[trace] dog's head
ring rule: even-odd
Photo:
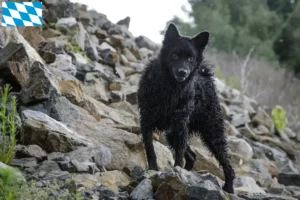
[[[175,24],[170,23],[167,28],[165,32],[164,39],[162,45],[161,52],[161,56],[163,67],[167,68],[166,70],[171,73],[174,79],[178,82],[183,82],[188,79],[194,70],[199,66],[203,59],[203,52],[208,43],[209,39],[209,32],[205,31],[199,33],[193,37],[189,37],[181,36]]]

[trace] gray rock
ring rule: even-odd
[[[155,43],[145,36],[140,36],[136,38],[135,37],[135,41],[137,45],[139,48],[143,48],[144,47],[153,51],[155,51],[159,49],[160,47],[161,46]]]
[[[124,49],[126,47],[125,38],[123,36],[119,35],[112,35],[110,38],[110,43],[111,43],[113,47],[120,49]]]
[[[278,174],[277,178],[279,183],[284,185],[287,186],[296,186],[300,187],[300,174],[289,174],[282,173]]]
[[[82,103],[82,107],[86,110],[93,116],[97,119],[101,118],[102,119],[108,119],[112,120],[116,123],[123,125],[130,126],[136,126],[138,122],[138,121],[137,117],[125,111],[112,108],[108,106],[102,102],[100,102],[88,96],[85,96],[85,99],[83,105]]]
[[[111,126],[101,123],[97,123],[89,121],[79,121],[73,123],[70,128],[79,133],[80,133],[97,145],[104,145],[109,148],[112,154],[112,160],[110,164],[106,166],[106,169],[111,170],[122,170],[126,167],[131,170],[134,166],[139,165],[145,168],[146,162],[144,155],[144,151],[139,136],[119,129],[113,128]],[[164,157],[160,159],[165,159]]]
[[[99,199],[106,199],[110,200],[115,199],[117,195],[116,192],[105,187],[102,187],[98,189],[98,190],[100,194]]]
[[[64,27],[68,29],[72,29],[76,27],[78,27],[76,19],[73,17],[67,17],[65,18],[61,18],[57,21],[56,25],[60,28],[60,27]]]
[[[269,116],[267,112],[261,109],[259,109],[258,113],[254,116],[253,121],[255,123],[265,125],[267,128],[272,129],[274,125],[272,118]]]
[[[68,0],[47,0],[43,1],[45,5],[48,9],[48,13],[45,15],[43,15],[43,18],[46,19],[50,23],[54,22],[55,24],[58,20],[58,19],[70,17],[76,17],[78,16],[78,12],[75,5]]]
[[[86,73],[84,84],[84,93],[92,97],[97,100],[105,103],[109,101],[108,96],[106,90],[107,84],[108,84],[106,80],[102,79],[97,72]]]
[[[237,155],[241,158],[245,160],[250,160],[253,156],[253,150],[250,144],[248,143],[243,139],[233,137],[229,137],[228,142],[228,146],[231,152],[232,152]]]
[[[225,195],[220,186],[215,184],[205,176],[205,178],[193,172],[185,170],[179,167],[175,167],[171,169],[153,176],[150,179],[154,188],[158,188],[155,194],[156,199],[171,199],[175,197],[175,196],[182,199],[211,199],[211,197],[216,197],[216,199],[224,199]],[[200,198],[196,197],[200,195]]]
[[[95,163],[91,162],[86,162],[88,161],[83,162],[80,162],[76,160],[72,160],[71,163],[75,168],[76,170],[76,172],[81,173],[86,173],[95,174],[95,173],[100,171],[97,167]]]
[[[284,196],[283,196],[268,194],[243,194],[238,196],[246,200],[298,200],[292,197]]]
[[[218,188],[210,181],[203,181],[205,182],[201,182],[197,185],[190,186],[186,188],[186,199],[204,200],[219,199],[225,199],[225,197],[222,191]]]
[[[26,50],[23,44],[19,44],[12,42],[11,42],[5,46],[1,51],[0,49],[0,78],[1,78],[7,82],[8,82],[14,87],[18,89],[21,89],[26,83],[29,77],[30,68],[30,64],[28,56],[26,52]]]
[[[39,55],[43,58],[46,64],[50,64],[53,63],[56,59],[56,54],[53,52],[52,51],[39,49],[38,51]]]
[[[138,114],[138,109],[134,106],[128,102],[124,101],[120,102],[118,102],[110,104],[109,106],[111,107],[119,110],[123,110],[127,112],[137,116]],[[120,95],[120,100],[122,100],[123,96],[122,94],[118,94]]]
[[[106,31],[101,29],[97,29],[94,33],[97,38],[101,40],[107,38],[108,36],[107,32]]]
[[[144,179],[131,193],[130,195],[131,199],[135,200],[144,199],[155,199],[153,198],[154,196],[153,191],[152,184],[151,180],[147,179]]]
[[[251,161],[253,162],[249,163],[250,171],[246,174],[251,177],[261,186],[267,187],[271,184],[272,180],[272,178],[267,169],[261,163],[256,161]]]
[[[131,18],[128,16],[123,19],[118,21],[116,24],[120,25],[124,25],[127,29],[129,29],[130,21]]]
[[[136,71],[138,72],[142,72],[145,68],[145,64],[143,63],[135,62],[131,62],[129,63],[131,68],[132,68]]]
[[[119,56],[115,49],[106,43],[105,42],[98,46],[97,49],[98,53],[104,63],[108,65],[113,66],[119,61]]]
[[[74,59],[75,65],[77,70],[84,71],[84,66],[88,64],[87,59],[82,56],[82,54],[74,52],[75,53],[70,53]]]
[[[57,96],[60,96],[61,94],[59,90],[58,82],[56,80],[53,75],[43,64],[39,62],[35,62],[32,66],[30,72],[29,76],[30,76],[29,80],[26,84],[22,89],[20,93],[21,101],[25,104],[34,103],[44,101]]]
[[[100,168],[104,167],[109,164],[111,163],[112,157],[111,151],[107,147],[100,145],[102,146],[92,147],[87,147],[79,148],[67,154],[71,161],[75,160],[81,162],[92,162],[96,163],[96,166]]]
[[[117,91],[111,91],[110,96],[110,102],[112,103],[116,103],[120,102],[124,100],[124,96],[121,92]]]
[[[22,109],[24,110],[28,110],[28,109],[46,114],[47,115],[57,121],[65,123],[65,124],[72,123],[73,121],[85,119],[85,116],[83,116],[79,109],[69,101],[66,97],[62,96],[63,97],[55,98],[51,98],[50,100],[31,106],[29,106]]]
[[[125,48],[124,50],[123,48],[123,53],[124,55],[128,61],[129,62],[137,62],[137,59],[131,51],[127,48]],[[125,44],[124,45],[125,47]]]
[[[121,35],[126,38],[134,39],[134,37],[130,31],[129,33],[129,30],[123,25],[119,25],[110,23],[106,24],[109,25],[106,27],[108,28],[102,27],[107,30],[108,34],[112,35],[117,34],[117,35]]]
[[[148,49],[144,47],[139,50],[144,61],[145,60],[149,60],[154,54],[154,52],[153,51]]]
[[[23,158],[21,159],[12,159],[11,163],[9,164],[12,166],[22,168],[27,168],[39,166],[38,165],[36,158]]]
[[[296,186],[287,186],[285,187],[287,191],[291,193],[291,196],[295,198],[300,199],[300,187]]]
[[[281,173],[290,174],[299,174],[299,170],[295,168],[293,162],[290,160],[287,160],[283,161],[279,164],[281,165],[280,169]]]
[[[237,192],[246,192],[252,194],[266,194],[266,193],[263,189],[258,186],[253,178],[246,176],[239,176],[235,178],[234,183],[234,190]]]
[[[283,162],[286,160],[287,156],[287,155],[284,151],[277,149],[271,147],[266,145],[259,142],[253,142],[252,145],[253,151],[254,149],[254,154],[255,158],[264,158],[266,157],[271,160],[272,161]],[[261,156],[265,156],[265,157],[261,157]],[[258,156],[261,155],[260,157]]]
[[[237,114],[233,114],[230,118],[230,120],[229,120],[232,125],[236,127],[244,126],[244,125],[249,123],[250,122],[252,121],[250,119],[248,113],[239,113]]]
[[[65,181],[70,179],[71,177],[70,173],[66,171],[55,170],[53,171],[52,171],[47,174],[42,178],[45,180],[61,180]]]
[[[131,176],[134,180],[138,180],[141,176],[142,177],[145,171],[141,166],[136,166],[132,169],[131,174]]]
[[[26,110],[22,112],[23,123],[21,129],[21,135],[23,143],[28,145],[32,144],[36,144],[43,147],[45,151],[49,153],[52,152],[68,152],[79,146],[85,146],[90,144],[88,140],[83,137],[72,131],[63,124],[51,118],[47,115],[43,113],[35,111],[30,110]]]
[[[109,82],[112,82],[116,77],[114,73],[113,68],[109,66],[104,64],[94,63],[93,63],[95,66],[93,70],[93,72],[97,72],[100,77]]]
[[[56,163],[58,162],[52,161],[44,161],[40,166],[37,171],[40,171],[49,172],[57,170],[59,171],[60,169],[58,164]]]
[[[32,177],[36,179],[44,179],[51,180],[56,177],[62,177],[66,175],[64,172],[62,172],[58,164],[54,161],[44,161],[36,170]]]
[[[57,162],[59,166],[62,171],[68,171],[69,173],[73,173],[78,172],[78,168],[71,162],[69,161],[71,160],[67,160],[65,161],[57,161]],[[88,170],[87,171],[88,173]]]
[[[59,152],[51,152],[53,153],[49,153],[47,156],[47,160],[50,161],[65,161],[65,157],[66,158],[63,153]]]
[[[56,55],[56,59],[54,63],[50,64],[50,66],[60,70],[69,74],[72,76],[75,76],[77,71],[75,66],[72,63],[72,57],[68,55],[58,54],[60,55]]]
[[[43,61],[37,52],[24,38],[18,31],[17,27],[8,27],[10,28],[4,27],[0,27],[0,45],[4,46],[4,47],[11,42],[18,44],[23,44],[24,47],[29,59],[29,66],[31,66],[34,62],[38,61],[39,62],[44,63]]]
[[[21,145],[17,145],[16,147],[16,151],[15,156],[18,158],[34,157],[35,158],[39,161],[41,161],[47,157],[47,153],[40,147],[37,145],[31,145],[25,146]]]
[[[100,51],[109,50],[113,52],[116,52],[116,48],[115,50],[112,46],[105,42],[102,42],[104,43],[100,43],[102,44],[98,47]]]
[[[292,196],[292,194],[287,190],[283,187],[278,187],[274,188],[272,187],[270,188],[269,188],[266,190],[268,194],[282,196]]]
[[[101,13],[98,13],[96,10],[92,9],[88,11],[88,12],[92,19],[92,24],[93,22],[94,26],[101,28],[103,28],[104,25],[110,21],[108,20],[106,15]]]

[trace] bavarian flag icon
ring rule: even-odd
[[[1,18],[2,18],[1,22],[2,22],[1,26],[7,26],[5,27],[12,26],[42,26],[42,2],[2,2],[2,14]]]

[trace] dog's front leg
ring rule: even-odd
[[[188,122],[189,118],[189,114],[188,110],[183,110],[180,112],[178,112],[174,114],[171,127],[171,134],[169,137],[169,141],[171,140],[173,144],[171,144],[172,147],[175,153],[175,162],[174,166],[179,166],[183,168],[183,163],[184,163],[183,159],[188,146],[189,135]]]

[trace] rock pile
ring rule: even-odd
[[[240,92],[228,87],[220,80],[216,80],[226,125],[231,159],[237,175],[234,185],[236,195],[230,195],[222,191],[223,173],[216,161],[203,146],[199,138],[192,139],[192,147],[198,157],[192,173],[173,166],[174,161],[171,151],[167,148],[163,135],[157,135],[154,144],[158,159],[159,172],[145,171],[147,165],[139,128],[136,94],[138,82],[146,63],[160,47],[145,36],[134,37],[129,31],[130,21],[129,16],[115,24],[109,21],[105,15],[89,9],[84,5],[71,3],[67,0],[57,1],[43,0],[45,25],[43,29],[35,28],[26,28],[21,36],[20,31],[14,27],[0,28],[0,84],[7,83],[13,86],[14,92],[18,94],[19,104],[18,110],[21,118],[19,143],[16,149],[16,156],[9,165],[22,169],[23,176],[28,180],[36,180],[39,187],[51,184],[53,180],[68,181],[69,185],[58,188],[53,196],[63,196],[66,191],[72,192],[81,191],[87,199],[225,199],[262,199],[288,200],[300,199],[300,150],[299,146],[300,135],[291,131],[286,135],[278,134],[268,111],[248,97],[241,98]],[[0,163],[0,168],[9,167]]]

